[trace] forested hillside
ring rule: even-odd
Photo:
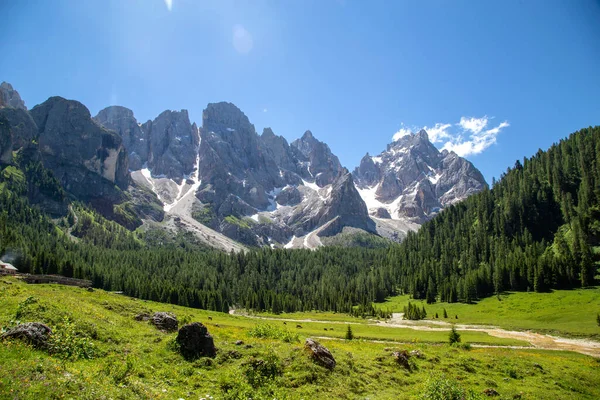
[[[591,249],[598,244],[600,237],[600,127],[591,127],[575,133],[551,147],[548,151],[540,151],[533,157],[519,161],[494,184],[492,189],[484,191],[446,210],[414,234],[410,234],[401,246],[391,248],[387,260],[395,273],[401,287],[416,298],[425,298],[434,302],[437,296],[443,301],[469,301],[505,290],[530,290],[543,291],[553,288],[585,287],[593,283],[596,267]]]
[[[94,286],[110,290],[120,290],[131,296],[226,312],[230,306],[277,312],[318,309],[348,312],[356,305],[368,306],[400,291],[433,301],[470,301],[506,290],[538,290],[586,286],[593,283],[596,268],[592,249],[600,240],[600,127],[580,130],[548,150],[516,164],[493,187],[445,210],[399,245],[376,249],[328,247],[315,251],[262,249],[245,253],[229,254],[203,248],[184,237],[170,238],[159,232],[131,232],[77,204],[71,206],[67,217],[54,222],[32,206],[27,197],[36,187],[61,200],[63,196],[48,171],[17,165],[5,166],[0,173],[0,255],[11,253],[15,258],[14,263],[22,272],[55,273],[93,280]]]

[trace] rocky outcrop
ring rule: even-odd
[[[312,359],[318,364],[330,370],[334,369],[336,365],[336,362],[333,356],[329,350],[318,342],[308,337],[305,342],[305,349],[309,354]]]
[[[216,350],[212,336],[209,333],[206,327],[201,322],[195,322],[183,326],[179,331],[176,340],[179,346],[179,349],[184,358],[191,360],[201,357],[210,357],[214,358],[216,355]]]
[[[26,342],[37,348],[41,348],[42,349],[47,348],[49,339],[52,333],[51,328],[44,324],[39,322],[30,322],[28,323],[20,324],[15,327],[10,329],[0,336],[0,339],[5,339],[12,338],[21,340]]]
[[[172,332],[178,330],[178,321],[175,315],[171,313],[165,312],[155,312],[152,317],[150,321],[155,326],[160,330],[167,332]]]
[[[27,109],[25,105],[18,92],[14,90],[11,84],[3,81],[0,85],[0,108],[9,107],[19,109],[26,111]]]

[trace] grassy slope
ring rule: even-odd
[[[508,329],[529,330],[559,334],[569,336],[580,336],[596,338],[600,338],[600,329],[596,322],[596,316],[600,309],[600,288],[591,288],[572,290],[556,290],[551,293],[519,292],[506,293],[500,296],[500,300],[496,297],[485,298],[476,304],[448,303],[437,303],[428,305],[423,301],[410,300],[408,296],[396,296],[377,306],[400,313],[409,301],[426,307],[428,318],[432,318],[436,313],[442,318],[444,307],[447,311],[450,322],[455,322],[463,324],[480,324],[497,326]],[[454,319],[455,315],[459,316],[458,320]]]
[[[480,393],[491,386],[508,399],[523,391],[523,398],[600,398],[599,362],[593,358],[569,352],[549,352],[532,350],[474,349],[468,351],[447,346],[421,343],[391,345],[359,341],[322,340],[339,362],[336,370],[330,372],[312,363],[302,351],[302,340],[309,334],[325,334],[322,323],[302,324],[300,343],[285,343],[277,340],[255,339],[248,336],[248,330],[261,321],[163,304],[136,300],[97,290],[91,293],[81,289],[52,285],[26,285],[9,278],[0,279],[0,325],[7,325],[25,299],[32,296],[38,301],[21,308],[22,320],[41,320],[55,325],[67,314],[81,330],[90,334],[101,355],[93,360],[64,361],[17,342],[6,341],[0,343],[0,398],[26,399],[31,398],[161,398],[168,399],[205,397],[208,393],[215,398],[351,398],[414,398],[423,391],[425,381],[434,373],[444,373],[456,383]],[[132,316],[143,311],[172,311],[182,320],[206,322],[220,353],[214,361],[203,359],[188,363],[171,348],[170,343],[177,334],[163,334],[147,323],[133,321]],[[253,357],[265,358],[273,353],[283,366],[282,375],[255,388],[250,387],[242,374],[243,364]],[[396,365],[390,356],[392,349],[412,349],[419,348],[427,358],[416,361],[416,370],[408,372]],[[352,326],[356,334],[385,335],[368,329],[363,323]],[[238,338],[254,346],[250,350],[233,344]],[[346,325],[337,325],[331,334],[342,335]],[[229,357],[237,351],[242,358]]]

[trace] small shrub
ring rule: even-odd
[[[460,335],[456,330],[454,326],[452,326],[449,336],[449,344],[452,345],[456,343],[460,343],[461,339]]]
[[[299,342],[299,336],[297,333],[293,333],[286,329],[270,324],[258,324],[248,332],[248,336],[256,338],[268,338],[272,339],[281,340],[288,343]]]
[[[29,296],[23,301],[18,304],[17,310],[15,313],[15,319],[18,320],[22,318],[26,313],[26,308],[27,310],[28,306],[32,304],[37,303],[38,300],[34,297],[33,296]]]
[[[444,375],[431,375],[426,381],[420,398],[424,400],[474,400],[483,399],[483,396],[476,393],[471,390],[468,390],[461,386],[457,380],[448,378]]]
[[[444,307],[443,312],[443,318],[446,318],[447,320],[448,316],[446,309]]]
[[[242,364],[242,369],[248,383],[254,388],[262,386],[268,382],[283,373],[283,369],[280,361],[276,354],[271,352],[261,358],[252,357]]]
[[[600,326],[600,313],[598,313],[596,319],[597,325]]]
[[[92,359],[97,355],[97,351],[93,342],[84,334],[78,330],[73,322],[68,317],[64,317],[62,323],[54,328],[49,343],[49,353],[66,360]]]

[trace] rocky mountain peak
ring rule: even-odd
[[[264,127],[262,134],[261,133],[261,138],[265,139],[269,139],[274,137],[276,136],[270,127],[266,127],[265,129]]]
[[[452,204],[485,187],[486,183],[480,172],[468,161],[451,152],[445,151],[441,152],[431,143],[425,130],[403,136],[388,145],[386,150],[377,156],[366,155],[353,173],[358,186],[371,214],[375,216],[390,214],[391,219],[403,220],[420,224],[431,218],[447,205]]]
[[[245,133],[255,133],[254,126],[250,123],[248,118],[238,107],[231,103],[225,102],[221,102],[217,103],[209,103],[203,113],[203,122],[202,126],[205,131],[212,132],[219,134],[230,132],[239,131]]]
[[[26,111],[27,109],[24,102],[21,98],[19,94],[13,87],[10,83],[2,82],[0,85],[0,108],[5,107],[10,107],[24,110]]]
[[[331,183],[339,174],[342,169],[342,167],[337,156],[332,153],[328,145],[316,139],[310,131],[306,131],[302,137],[292,142],[291,145],[295,150],[300,162],[301,172],[301,176],[305,179],[310,180],[314,180],[317,185],[321,187]]]

